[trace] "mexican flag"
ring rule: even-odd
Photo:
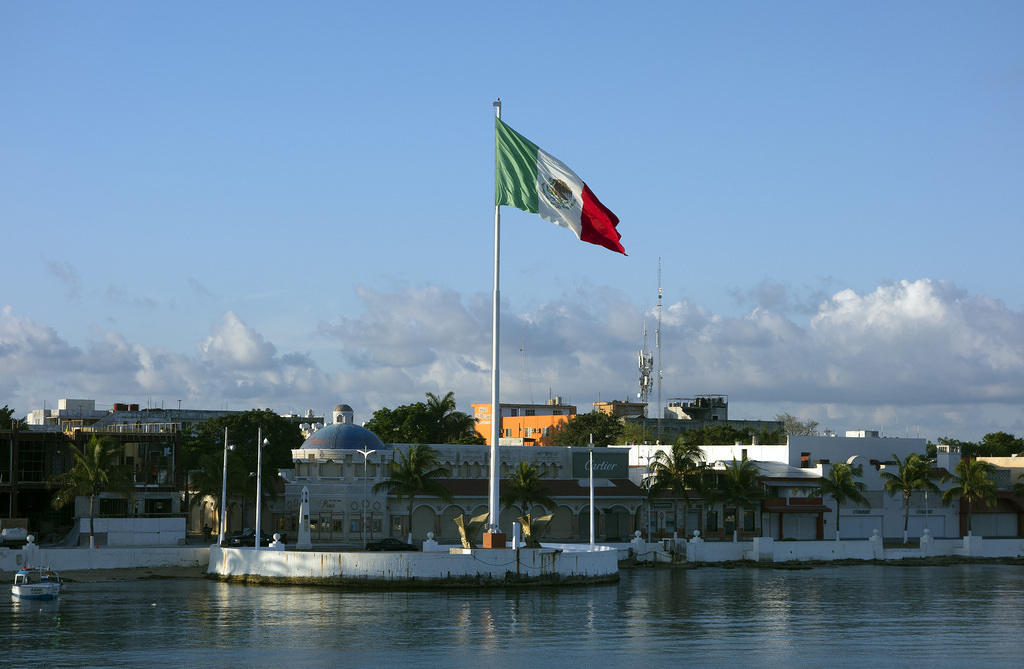
[[[587,185],[566,165],[552,156],[496,118],[496,205],[507,205],[540,215],[543,219],[574,231],[579,240],[599,245],[626,255],[617,230],[618,218],[599,201]]]

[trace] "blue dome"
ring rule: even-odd
[[[370,449],[377,450],[385,448],[383,442],[371,431],[358,425],[337,423],[323,427],[307,438],[299,448],[309,450],[317,449],[324,450],[335,450],[346,449],[351,450]]]

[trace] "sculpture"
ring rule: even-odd
[[[461,514],[453,519],[459,531],[461,542],[463,547],[468,549],[477,548],[473,542],[473,538],[479,536],[489,517],[489,513],[485,513],[472,517],[467,520],[465,514]]]
[[[527,548],[541,548],[540,539],[542,535],[547,529],[553,517],[553,514],[548,514],[534,519],[530,513],[517,519],[522,528],[523,540]]]

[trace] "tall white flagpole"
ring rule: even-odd
[[[593,450],[594,446],[592,433],[591,432],[589,443],[589,509],[590,533],[590,549],[593,550],[595,543],[595,520],[594,497],[593,462]]]
[[[499,399],[499,320],[500,300],[499,277],[500,233],[500,208],[496,202],[494,210],[494,256],[492,322],[492,368],[491,391],[491,419],[489,505],[489,527],[491,532],[499,532],[499,465],[498,444],[500,436],[501,413]],[[496,118],[501,119],[501,102],[499,97],[494,103]],[[495,170],[497,170],[497,155],[496,159]]]

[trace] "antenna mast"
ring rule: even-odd
[[[648,418],[648,404],[653,384],[652,370],[653,368],[653,356],[648,349],[647,338],[646,319],[644,319],[643,326],[643,342],[642,347],[638,353],[638,365],[640,374],[639,379],[640,390],[638,397],[643,407],[643,414],[644,418]]]
[[[657,313],[656,346],[657,356],[657,432],[658,442],[660,443],[662,435],[662,379],[663,375],[662,370],[661,335],[662,311],[662,281],[661,256],[658,260],[657,280],[658,280]]]

